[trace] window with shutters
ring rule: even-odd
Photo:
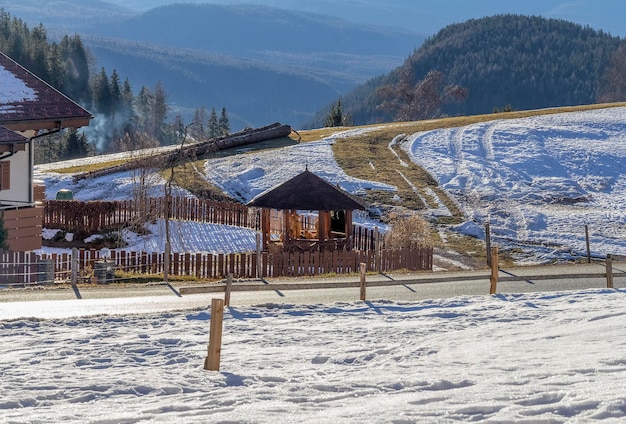
[[[10,188],[10,161],[1,161],[0,164],[0,190],[9,190]]]

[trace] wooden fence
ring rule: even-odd
[[[236,278],[279,277],[296,277],[329,274],[344,274],[359,273],[359,263],[366,263],[368,271],[389,272],[402,269],[411,271],[432,270],[433,248],[422,248],[394,251],[349,251],[345,250],[333,251],[268,253],[214,254],[197,253],[171,254],[168,274],[172,276],[187,276],[207,280],[223,278],[230,273]],[[31,284],[41,282],[70,282],[72,270],[72,255],[68,253],[35,255],[16,252],[0,255],[0,273],[5,284]],[[111,258],[101,259],[99,250],[78,250],[74,267],[78,279],[84,282],[90,281],[99,265],[109,263],[118,275],[114,280],[120,280],[122,273],[148,275],[163,275],[165,264],[164,254],[139,252],[111,251]]]
[[[0,251],[0,285],[27,284],[54,283],[54,263],[51,261],[46,261],[36,254],[31,252],[22,252]]]
[[[166,204],[165,198],[148,198],[144,203],[132,200],[120,201],[96,201],[90,202],[74,201],[48,200],[44,202],[43,227],[87,234],[108,230],[115,230],[150,219],[163,218]],[[237,226],[256,230],[260,230],[260,212],[258,208],[250,208],[242,204],[233,202],[181,197],[173,197],[169,207],[171,219]],[[350,249],[363,251],[372,250],[377,243],[384,248],[384,240],[380,239],[375,230],[354,224]],[[314,228],[316,217],[303,215],[303,228]],[[274,219],[278,222],[275,227],[282,230],[282,214],[274,210]]]
[[[163,218],[166,208],[166,198],[148,198],[142,202],[133,200],[119,201],[97,201],[91,202],[46,200],[44,206],[43,228],[47,228],[86,233],[92,233],[104,230],[113,230],[136,223],[140,223],[148,219]],[[258,229],[260,224],[259,212],[240,203],[181,197],[172,197],[169,206],[170,219],[186,220]]]

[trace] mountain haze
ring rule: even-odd
[[[142,86],[153,87],[156,81],[163,82],[173,114],[182,113],[186,122],[190,121],[194,109],[204,106],[210,109],[225,107],[233,118],[232,123],[235,130],[245,126],[259,126],[278,121],[298,126],[312,118],[315,111],[334,99],[376,75],[381,75],[400,65],[410,51],[423,42],[423,37],[411,31],[359,25],[330,16],[251,5],[241,6],[178,4],[150,9],[143,13],[120,6],[104,2],[88,2],[67,0],[62,4],[49,0],[24,0],[18,4],[5,2],[6,10],[26,13],[25,21],[31,25],[52,23],[49,35],[59,37],[71,30],[79,32],[94,57],[94,75],[103,65],[110,73],[114,68],[122,78],[129,78],[136,93]],[[60,18],[63,9],[68,11],[64,22]]]
[[[244,6],[233,0],[220,0],[224,4],[197,3],[171,4],[166,0],[112,0],[106,1],[0,0],[0,6],[34,26],[41,22],[49,29],[50,38],[78,32],[94,55],[93,75],[103,67],[129,79],[136,93],[142,86],[153,87],[157,81],[163,81],[172,113],[181,113],[188,123],[195,107],[226,108],[233,117],[233,129],[279,121],[298,127],[320,126],[330,104],[339,98],[356,123],[374,122],[391,118],[377,109],[376,88],[393,83],[399,71],[411,66],[417,80],[434,68],[445,74],[448,83],[467,86],[470,96],[460,105],[446,107],[444,112],[451,115],[485,113],[508,106],[518,109],[590,103],[595,101],[603,73],[620,39],[598,30],[603,24],[616,29],[615,19],[626,6],[617,0],[567,2],[563,0],[531,0],[521,3],[467,2],[461,1],[347,0],[338,4],[327,0],[251,0]],[[517,15],[482,16],[499,11],[521,13]],[[433,34],[431,28],[443,28],[424,43],[424,34]],[[582,25],[546,17],[570,18]]]
[[[92,27],[86,44],[104,67],[117,69],[120,74],[129,76],[132,81],[151,86],[158,80],[162,81],[175,110],[190,118],[192,110],[204,105],[209,108],[225,106],[234,118],[233,124],[259,126],[278,120],[296,126],[312,118],[314,112],[333,99],[375,75],[387,72],[400,64],[407,53],[422,42],[421,38],[406,31],[390,30],[384,28],[359,26],[325,16],[254,6],[228,6],[180,4],[152,9],[145,13],[110,25]]]
[[[626,25],[623,18],[626,12],[626,3],[621,0],[528,0],[521,1],[463,0],[343,0],[339,2],[335,0],[245,0],[245,4],[263,5],[277,8],[330,15],[341,19],[363,24],[370,24],[407,29],[428,36],[451,24],[498,14],[517,14],[567,20],[572,22],[590,26],[595,29],[601,29],[614,35],[626,36]],[[108,0],[112,3],[138,11],[143,11],[156,7],[172,3],[172,0]],[[240,4],[242,0],[186,0],[187,3],[209,3],[229,5]]]

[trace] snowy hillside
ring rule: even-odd
[[[584,111],[509,120],[498,120],[457,128],[438,130],[407,136],[402,144],[415,162],[425,168],[457,202],[465,213],[467,222],[451,229],[484,238],[484,223],[491,222],[492,240],[502,249],[518,252],[515,256],[519,263],[539,263],[586,254],[584,225],[589,225],[592,255],[602,257],[608,253],[626,256],[626,107]],[[276,150],[267,150],[208,160],[204,170],[207,180],[244,203],[263,191],[285,181],[303,171],[305,167],[356,195],[372,189],[395,191],[393,187],[373,181],[359,180],[346,175],[334,159],[331,146],[336,138],[365,133],[368,129],[352,129],[316,142],[304,143]],[[46,181],[48,199],[53,197],[60,188],[70,188],[79,200],[130,198],[132,183],[131,172],[72,183],[70,176],[52,173],[53,166],[62,167],[68,164],[37,166],[35,177]],[[230,249],[241,234],[237,232],[228,237],[205,237],[210,245],[202,246],[202,241],[186,243],[195,250],[222,251]],[[143,239],[136,242],[128,249],[162,245],[159,241]],[[369,225],[379,225],[362,215],[357,215],[357,221]],[[162,194],[162,183],[155,179],[154,196]],[[253,234],[246,234],[245,246],[252,247]],[[227,246],[219,246],[220,240],[230,240]],[[438,215],[437,211],[425,211],[426,215]],[[153,237],[163,237],[157,230]]]
[[[499,120],[462,127],[414,134],[404,144],[415,162],[431,173],[443,188],[455,198],[467,215],[468,221],[482,227],[488,221],[497,244],[510,248],[521,248],[520,260],[534,261],[586,254],[584,225],[589,225],[592,255],[601,256],[612,254],[626,255],[626,108],[612,108],[592,111],[566,113],[511,120]]]

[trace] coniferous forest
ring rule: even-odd
[[[620,82],[626,70],[626,49],[620,47],[624,40],[603,32],[562,20],[514,15],[497,15],[447,26],[425,42],[408,57],[403,65],[388,74],[371,80],[342,97],[343,108],[357,124],[448,116],[482,114],[505,110],[521,110],[626,100],[626,85]],[[390,97],[407,97],[423,94],[430,95],[435,103],[441,102],[440,108],[421,107],[433,113],[408,116],[397,109],[387,107]],[[463,89],[465,95],[448,102],[443,101],[452,88]],[[318,113],[308,127],[322,125],[330,107]],[[437,86],[433,85],[433,71],[440,75]]]
[[[153,88],[142,86],[136,95],[128,78],[122,79],[115,69],[109,73],[102,67],[94,72],[95,60],[84,45],[79,35],[64,35],[59,42],[49,40],[45,26],[41,24],[31,29],[21,20],[0,9],[0,50],[55,88],[93,113],[94,118],[88,129],[66,131],[61,134],[47,136],[37,140],[35,163],[43,163],[92,155],[139,149],[177,143],[184,130],[182,118],[178,115],[168,123],[167,93],[160,81]],[[223,107],[221,118],[222,133],[229,131],[227,111]],[[196,137],[203,137],[204,133],[196,131]]]

